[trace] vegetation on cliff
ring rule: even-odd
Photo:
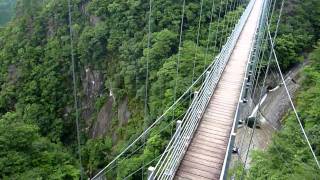
[[[142,132],[144,125],[150,123],[157,117],[173,102],[174,86],[178,80],[177,97],[192,83],[193,59],[195,58],[195,77],[202,73],[203,69],[210,61],[205,61],[208,32],[212,0],[204,0],[199,43],[196,48],[196,39],[200,6],[200,1],[192,0],[186,2],[183,37],[180,65],[183,69],[176,77],[176,62],[177,62],[182,1],[170,0],[158,0],[153,2],[151,45],[150,49],[147,48],[148,20],[149,2],[145,0],[71,0],[71,6],[77,81],[80,115],[82,157],[85,176],[90,177],[105,165],[134,137]],[[66,0],[17,0],[14,19],[0,30],[0,179],[79,179],[80,175],[76,141],[75,114],[73,103],[72,75],[68,18],[68,5]],[[302,51],[310,48],[319,37],[320,24],[318,11],[320,6],[317,0],[290,1],[290,6],[286,6],[286,14],[283,18],[276,47],[283,68],[287,69],[299,61]],[[213,59],[226,39],[243,10],[242,5],[230,12],[225,12],[224,8],[236,1],[234,0],[215,1],[215,5],[212,27],[213,31],[209,38],[210,42],[214,42],[215,37],[219,37],[216,44],[209,44],[208,59]],[[314,128],[318,114],[317,109],[302,109],[309,103],[316,103],[318,81],[320,77],[315,71],[319,70],[315,51],[312,66],[306,72],[306,87],[311,87],[308,94],[302,92],[297,104],[305,118],[312,117],[306,124],[309,132],[314,134],[313,142],[319,156],[318,130]],[[151,134],[144,149],[140,150],[138,154],[122,162],[113,173],[120,179],[129,174],[144,162],[158,155],[167,142],[170,132],[164,132],[160,134]],[[112,104],[112,117],[106,132],[93,137],[92,133],[99,113],[110,97],[116,101]],[[121,122],[117,115],[118,106],[128,98],[127,106],[131,114],[128,122]],[[149,53],[148,102],[147,110],[148,118],[144,118],[144,106],[147,52]],[[87,75],[94,72],[103,78],[97,82],[88,81]],[[288,118],[288,128],[283,130],[284,136],[293,136],[290,124],[292,118]],[[97,89],[88,87],[96,87],[96,83],[103,85]],[[309,159],[307,154],[299,163]],[[160,126],[165,126],[170,123],[165,121]],[[260,177],[258,170],[254,177]],[[257,154],[257,159],[265,157]],[[0,9],[2,2],[12,2],[0,0]],[[90,105],[85,103],[92,100]],[[284,138],[279,134],[278,139]],[[294,152],[290,155],[298,155]],[[217,21],[220,15],[221,20]]]

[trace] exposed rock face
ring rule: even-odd
[[[121,126],[128,123],[128,120],[131,114],[129,111],[128,106],[128,97],[126,97],[119,105],[118,109],[118,113],[119,125]]]
[[[17,69],[15,65],[10,65],[8,68],[8,77],[10,82],[15,83],[17,80],[18,76]]]
[[[84,98],[82,101],[82,118],[86,120],[86,124],[92,124],[89,121],[95,111],[95,104],[96,98],[102,94],[103,92],[103,84],[104,80],[103,79],[103,75],[100,71],[96,70],[91,70],[91,68],[90,67],[86,67],[84,77],[82,81],[83,90],[84,94]]]
[[[112,110],[112,108],[114,101],[112,97],[109,97],[107,101],[103,106],[99,112],[97,118],[96,122],[94,124],[91,137],[94,138],[104,135],[109,131],[111,124],[113,115]]]
[[[94,15],[90,14],[89,13],[87,10],[87,6],[89,1],[87,0],[85,0],[81,2],[80,8],[80,12],[84,15],[89,17],[89,21],[91,25],[95,26],[96,24],[100,22],[100,18]]]
[[[98,23],[100,22],[100,18],[96,16],[92,15],[90,15],[89,19],[90,23],[94,26]]]
[[[91,137],[94,138],[101,136],[103,136],[110,131],[111,125],[112,120],[116,114],[112,111],[112,107],[113,107],[115,101],[113,96],[109,96],[108,100],[107,101],[100,110],[98,114],[97,118],[92,127],[91,133]],[[129,111],[128,106],[128,97],[125,97],[120,103],[117,110],[118,114],[119,126],[123,126],[123,125],[127,124],[131,114]],[[115,141],[116,137],[116,135],[114,132],[113,134],[113,138]]]

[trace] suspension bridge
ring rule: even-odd
[[[144,162],[142,166],[123,179],[133,179],[137,173],[141,179],[226,179],[232,152],[246,153],[245,159],[240,159],[246,164],[250,146],[245,150],[235,146],[239,121],[243,115],[243,107],[251,105],[253,96],[257,94],[258,102],[262,101],[265,90],[265,83],[270,67],[271,58],[275,61],[285,88],[298,121],[317,164],[320,167],[299,119],[284,81],[274,48],[274,44],[284,2],[282,1],[275,32],[273,36],[270,31],[270,24],[275,8],[276,0],[250,0],[240,18],[235,25],[220,52],[212,61],[212,62],[197,79],[193,81],[191,85],[169,108],[124,149],[106,166],[102,169],[92,178],[97,180],[114,179],[114,171],[119,164],[143,149],[147,142],[147,138],[152,132],[158,134],[171,127],[175,124],[175,131],[161,153],[151,160]],[[192,98],[183,116],[172,118],[168,120],[169,114],[174,114],[176,109],[191,98]],[[260,89],[258,89],[260,76],[261,64],[264,54],[267,54],[267,66]],[[170,121],[169,125],[155,132],[152,131],[164,120]],[[179,47],[181,47],[182,37],[185,0],[183,6]],[[148,48],[150,48],[150,22],[152,7],[152,0],[150,0]],[[263,103],[257,103],[256,111]],[[198,34],[201,27],[199,22]],[[254,129],[257,124],[254,120]],[[250,145],[253,140],[251,135]]]

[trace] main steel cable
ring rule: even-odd
[[[81,154],[81,143],[80,134],[79,115],[78,105],[77,92],[76,81],[75,64],[74,51],[73,34],[72,21],[71,8],[71,4],[70,0],[68,0],[68,16],[69,26],[70,44],[70,49],[72,64],[72,68],[73,86],[74,106],[74,107],[76,111],[76,122],[77,140],[78,150],[80,174],[80,179],[82,180],[83,178],[83,170]]]
[[[124,178],[123,177],[124,180],[127,179],[133,175],[141,170],[143,171],[144,168],[149,165],[157,159],[160,158],[161,154],[159,155],[150,161],[145,165],[144,165],[134,172],[130,174]]]
[[[144,143],[128,155],[126,156],[117,163],[114,163],[114,165],[102,174],[106,174],[112,170],[116,167],[122,162],[130,157],[136,152],[142,148],[147,142],[144,142]],[[159,135],[161,133],[166,129],[172,125],[184,115],[185,114],[181,114],[180,116],[175,119],[163,128],[158,132],[154,135]],[[187,96],[183,99],[182,99],[181,103],[186,102],[187,98],[188,100],[190,95],[191,97],[191,94],[190,94]],[[125,150],[121,150],[121,152],[123,151]],[[93,179],[96,178],[95,176]]]
[[[116,156],[113,160],[97,173],[92,179],[96,179],[97,178],[102,174],[103,174],[106,169],[115,162],[124,154],[141,139],[148,133],[159,123],[160,123],[169,112],[174,109],[174,108],[183,98],[184,97],[192,90],[197,83],[199,83],[202,78],[205,77],[206,73],[214,64],[215,63],[211,63],[211,65],[207,67],[207,68],[198,78],[193,84],[188,87],[185,91],[171,106],[167,108],[163,114],[159,117],[139,136],[125,148],[121,151],[121,153]],[[188,95],[187,97],[189,97]]]
[[[112,167],[107,171],[103,174],[106,174],[112,170],[116,167],[119,166],[117,165],[128,159],[134,154],[144,147],[145,146],[147,142],[144,142],[143,144],[138,147],[132,152],[128,155],[122,159]],[[173,121],[170,123],[159,131],[160,132],[158,132],[154,135],[159,135],[161,133],[175,122]]]
[[[280,23],[280,18],[283,10],[284,0],[282,0],[281,6],[278,19],[277,21],[276,28],[273,38],[273,40],[274,42],[277,36],[278,30]],[[273,4],[272,10],[271,14],[270,19],[268,17],[266,21],[267,23],[267,27],[269,30],[269,26],[268,24],[269,20],[271,21],[273,17],[273,14],[275,9],[275,5],[277,1],[278,0],[275,0]],[[257,82],[253,91],[253,95],[255,92],[255,90],[258,83]],[[272,54],[271,50],[269,54],[269,59],[271,58]],[[265,47],[262,53],[262,57],[264,54],[266,49]],[[266,32],[266,40],[265,38],[266,42],[268,41],[267,35],[268,36]],[[269,60],[268,63],[270,63]],[[265,43],[267,44],[269,43]]]

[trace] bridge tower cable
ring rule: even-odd
[[[77,136],[78,156],[79,160],[80,175],[80,179],[82,180],[83,178],[83,169],[81,155],[81,147],[80,130],[79,117],[78,100],[77,96],[76,77],[75,67],[74,48],[73,36],[72,19],[71,8],[71,4],[70,0],[68,0],[68,17],[69,27],[70,45],[71,61],[72,64],[73,90],[74,103],[75,115],[76,126]]]

